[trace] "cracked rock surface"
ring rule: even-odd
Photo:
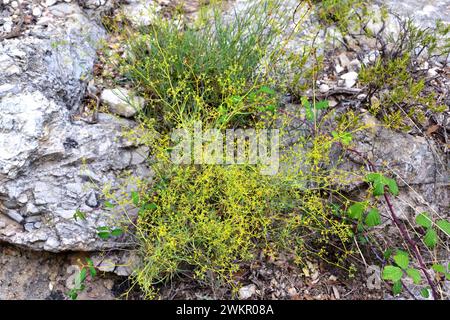
[[[133,126],[133,122],[102,113],[95,125],[80,121],[71,121],[71,114],[78,109],[84,95],[87,81],[92,73],[98,42],[106,36],[104,29],[75,2],[52,2],[51,6],[46,7],[42,16],[29,30],[29,36],[4,40],[0,45],[0,240],[32,249],[55,252],[68,251],[93,251],[101,249],[122,247],[124,243],[99,241],[96,228],[108,224],[111,214],[100,209],[102,203],[101,188],[106,184],[120,181],[118,176],[126,170],[136,173],[146,174],[145,151],[130,145],[121,135],[122,131]],[[85,221],[77,221],[72,217],[78,208],[87,215]],[[47,19],[45,24],[40,24],[41,19]]]

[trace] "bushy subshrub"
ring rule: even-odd
[[[128,49],[124,59],[120,62],[122,74],[147,98],[150,106],[147,111],[147,115],[158,119],[162,127],[170,128],[196,120],[223,127],[233,123],[242,125],[258,111],[257,104],[248,98],[263,86],[267,86],[271,81],[265,74],[261,64],[262,59],[270,52],[270,48],[286,22],[279,12],[280,0],[268,0],[249,7],[238,14],[224,18],[219,6],[214,6],[201,15],[197,22],[185,24],[177,20],[157,19],[151,26],[140,28],[138,32],[129,33]]]

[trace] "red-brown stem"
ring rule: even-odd
[[[429,275],[422,257],[415,243],[410,237],[403,224],[399,220],[395,213],[395,212],[389,197],[385,192],[384,197],[387,204],[393,220],[399,229],[402,236],[406,241],[411,248],[415,255],[419,263],[420,267],[426,278],[429,284],[432,291],[433,298],[436,300],[438,299],[437,291],[434,284]]]
[[[389,196],[385,191],[384,198],[388,206],[391,217],[394,222],[398,228],[402,236],[413,252],[418,262],[419,262],[420,268],[424,274],[431,289],[433,298],[437,301],[438,297],[436,287],[429,274],[427,270],[421,254],[416,245],[409,235],[406,229],[397,216],[394,209]],[[377,172],[376,168],[372,161],[366,157],[360,152],[354,149],[346,148],[341,144],[340,145],[345,149],[356,154],[362,158],[363,160],[367,162],[369,166],[371,171],[375,173]]]

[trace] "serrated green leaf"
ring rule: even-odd
[[[402,270],[398,267],[389,265],[387,266],[385,266],[382,273],[382,278],[385,280],[390,280],[394,282],[396,282],[400,280],[402,278],[403,274]]]
[[[432,226],[432,221],[429,217],[426,212],[424,212],[420,214],[415,218],[415,220],[418,225],[428,229],[429,228]]]
[[[434,264],[432,267],[433,270],[437,272],[444,273],[448,272],[447,271],[445,267],[445,266],[438,264]]]
[[[369,182],[376,183],[380,183],[382,180],[383,176],[379,173],[369,173],[368,175],[367,173],[366,180]]]
[[[446,220],[438,220],[436,223],[439,228],[440,229],[448,235],[446,236],[450,236],[450,222]]]
[[[379,212],[376,208],[374,208],[370,210],[365,220],[365,224],[369,227],[373,227],[381,224],[381,218]]]
[[[403,269],[405,269],[408,267],[409,263],[409,257],[408,253],[400,250],[398,250],[393,258],[396,264]]]
[[[397,196],[399,193],[398,185],[394,179],[390,179],[383,176],[382,174],[378,173],[371,173],[366,176],[367,181],[372,183],[374,190],[373,192],[374,196],[379,196],[384,195],[385,191],[385,186],[388,186],[389,191],[392,195]]]
[[[373,193],[374,196],[380,196],[384,195],[385,191],[384,186],[386,185],[379,183],[378,184],[374,184],[374,188]]]
[[[397,184],[395,180],[393,179],[387,179],[386,182],[387,185],[391,194],[394,196],[398,196],[399,192],[399,189]]]
[[[362,218],[362,215],[366,207],[366,204],[362,202],[357,202],[348,208],[347,213],[350,218],[354,219],[358,219],[358,220]]]
[[[402,291],[403,286],[401,281],[400,280],[395,282],[394,283],[392,289],[393,290],[393,294],[396,295],[400,294]]]
[[[425,235],[424,240],[424,242],[428,248],[433,248],[437,245],[438,241],[438,237],[436,232],[435,230],[430,228]]]
[[[420,292],[422,296],[422,297],[427,298],[429,298],[430,294],[429,296],[429,290],[427,288],[423,288],[423,290],[422,288]]]
[[[413,282],[418,285],[421,281],[421,276],[420,271],[414,268],[410,268],[406,270],[407,275],[412,278]]]

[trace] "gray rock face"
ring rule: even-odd
[[[437,20],[441,20],[446,23],[450,23],[450,0],[409,0],[405,1],[393,0],[380,0],[377,2],[383,3],[389,5],[394,11],[399,13],[405,16],[413,16],[416,21],[421,25],[427,27],[432,27]]]
[[[61,3],[50,6],[50,12],[57,13],[52,19],[52,25],[44,29],[37,25],[26,38],[5,40],[0,45],[0,106],[0,240],[38,250],[57,252],[68,250],[92,251],[104,248],[114,248],[124,246],[123,240],[116,242],[107,242],[97,239],[95,228],[111,224],[111,214],[100,209],[103,200],[101,189],[105,184],[120,182],[119,176],[125,169],[135,173],[148,174],[145,164],[145,155],[122,138],[121,132],[135,125],[131,121],[119,120],[112,116],[101,114],[97,124],[88,124],[84,122],[71,122],[69,114],[78,108],[84,94],[86,81],[91,73],[96,55],[96,44],[105,34],[104,30],[86,16],[76,3]],[[77,209],[86,214],[86,221],[76,220],[72,217]]]
[[[444,183],[448,182],[448,172],[445,163],[445,159],[432,140],[421,137],[393,131],[383,127],[379,122],[372,117],[367,115],[364,122],[371,128],[357,135],[357,150],[365,154],[372,160],[374,164],[380,167],[384,167],[388,164],[388,169],[398,176],[398,183],[400,186],[411,185],[420,185],[436,183]]]
[[[3,244],[0,247],[0,299],[13,300],[33,299],[60,300],[67,299],[67,292],[75,286],[74,281],[80,270],[79,261],[83,261],[87,256],[75,253],[69,253],[53,254],[45,252],[34,252]],[[110,274],[106,277],[99,275],[92,280],[86,281],[86,289],[79,295],[78,299],[89,300],[109,300],[117,298],[113,290],[116,282],[123,282],[116,276]]]

